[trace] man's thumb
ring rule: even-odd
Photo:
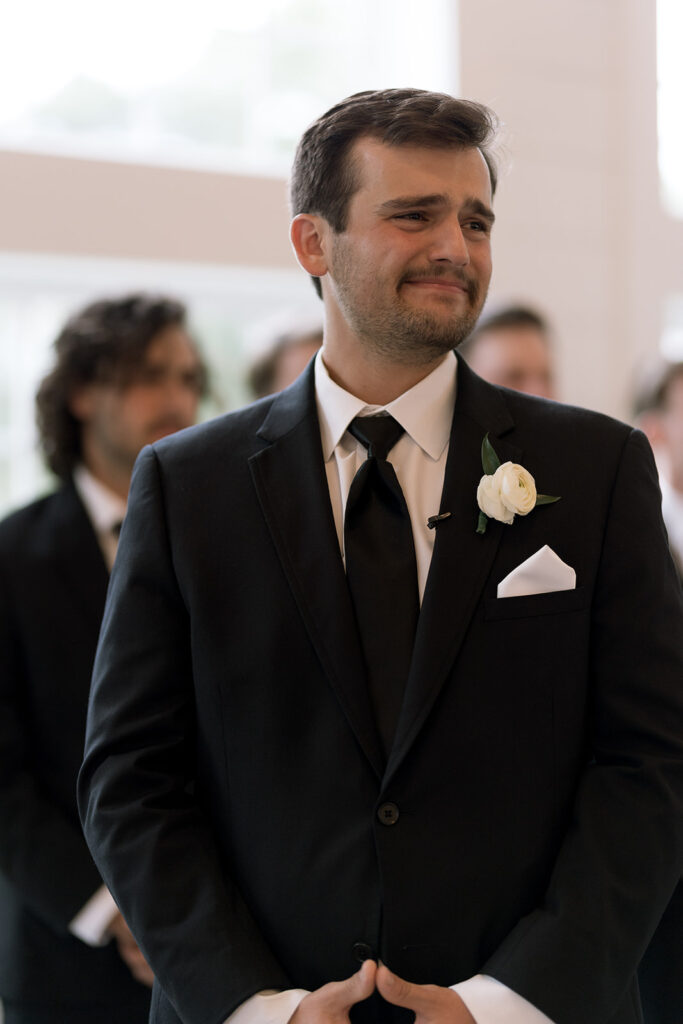
[[[347,980],[344,984],[349,987],[350,1005],[364,1000],[370,996],[375,988],[375,980],[377,969],[377,964],[372,960],[365,960],[359,970]]]
[[[386,1001],[395,1005],[417,1010],[416,1004],[420,1001],[416,987],[393,973],[384,964],[380,964],[376,973],[376,988]]]

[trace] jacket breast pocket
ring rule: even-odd
[[[500,620],[569,613],[580,611],[587,605],[588,595],[584,586],[577,589],[505,598],[490,598],[485,601],[484,612],[485,620]]]

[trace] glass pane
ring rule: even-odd
[[[657,9],[658,120],[659,164],[663,202],[668,212],[677,217],[683,218],[683,63],[680,52],[680,45],[683,38],[683,3],[679,0],[658,0]]]
[[[5,4],[0,19],[0,147],[128,160],[278,174],[287,174],[295,142],[309,121],[344,95],[363,89],[407,85],[452,91],[456,90],[456,4],[450,0],[421,0],[418,16],[412,0],[251,0],[243,4],[203,0],[180,6],[154,0],[121,0],[108,7],[85,0],[24,0],[19,4]]]

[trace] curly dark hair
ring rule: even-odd
[[[164,329],[173,326],[184,328],[186,324],[186,308],[181,302],[165,296],[137,293],[114,299],[103,299],[93,302],[71,316],[54,342],[56,358],[53,368],[41,382],[36,395],[36,418],[41,448],[48,466],[60,479],[68,479],[81,457],[81,424],[71,412],[69,405],[75,389],[85,384],[114,382],[124,387],[136,377],[151,341]],[[203,397],[208,387],[207,370],[198,351],[200,367],[199,392]]]
[[[497,183],[497,170],[490,148],[497,130],[497,120],[493,112],[481,104],[455,98],[446,94],[414,89],[390,89],[379,91],[363,91],[342,100],[314,122],[303,135],[296,151],[290,185],[291,214],[308,213],[323,216],[337,234],[345,230],[349,202],[359,186],[356,168],[348,158],[351,147],[360,137],[371,137],[389,145],[412,145],[437,149],[476,147],[480,150],[489,170],[493,193]],[[322,295],[319,278],[312,278],[318,295]]]

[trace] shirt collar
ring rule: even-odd
[[[331,379],[323,360],[322,351],[318,351],[315,363],[315,387],[324,458],[329,460],[351,421],[362,413],[388,412],[397,420],[412,439],[425,453],[435,460],[441,456],[449,440],[455,403],[457,361],[453,351],[426,377],[386,406],[370,406],[343,389]]]
[[[96,532],[101,533],[109,531],[121,523],[125,515],[127,506],[125,501],[118,495],[113,492],[94,476],[82,463],[75,468],[73,475],[74,483]]]

